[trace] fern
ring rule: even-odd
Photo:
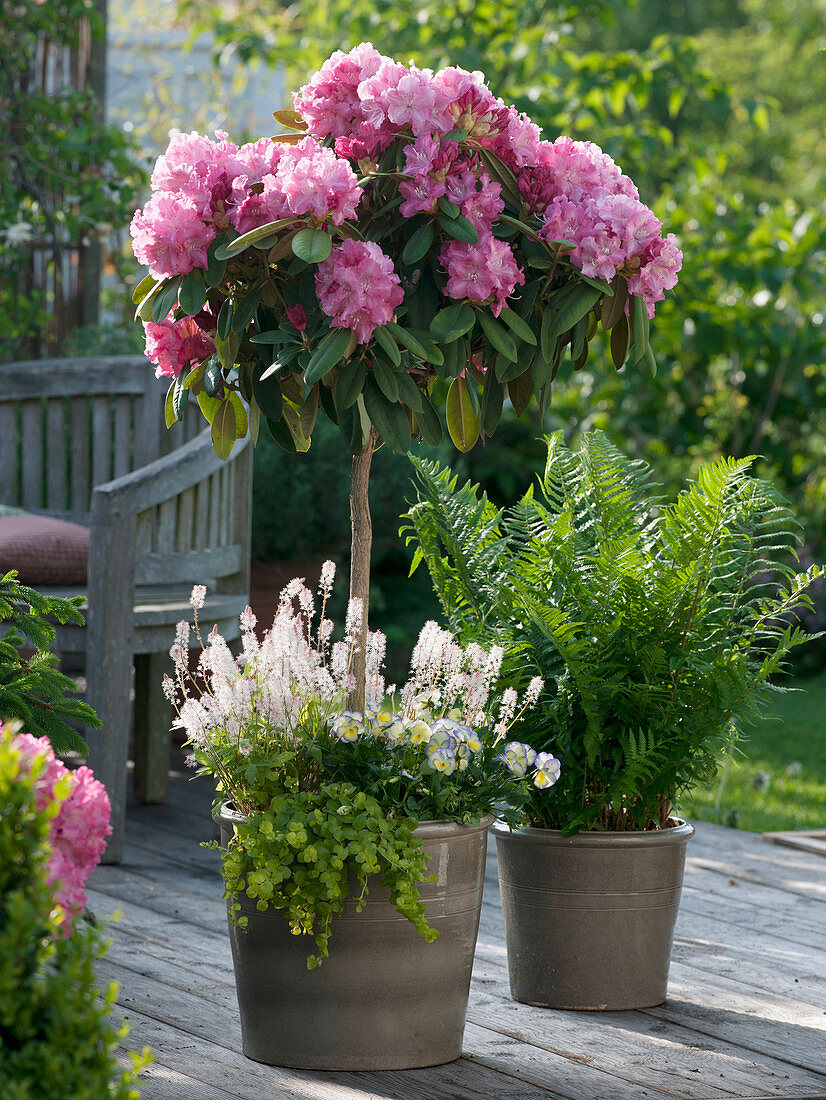
[[[80,597],[65,599],[45,595],[18,582],[13,570],[0,579],[0,720],[21,719],[26,732],[48,738],[56,752],[87,751],[86,743],[69,722],[96,728],[100,722],[93,710],[84,701],[73,697],[77,689],[73,681],[59,671],[57,656],[51,652],[56,637],[52,619],[63,625],[69,622],[82,627],[84,620],[78,608]],[[30,650],[35,651],[28,656],[23,655]]]
[[[719,755],[739,734],[740,726],[764,710],[772,690],[770,678],[782,670],[788,652],[811,637],[789,619],[807,602],[806,589],[824,571],[815,566],[800,574],[793,567],[800,528],[776,489],[751,475],[752,459],[721,459],[706,466],[673,503],[665,504],[647,466],[624,457],[599,431],[585,436],[577,452],[565,447],[560,432],[547,438],[548,459],[538,486],[512,507],[499,511],[470,483],[460,486],[448,468],[414,460],[419,498],[406,517],[408,541],[417,543],[417,562],[426,561],[450,626],[466,640],[481,638],[505,647],[504,675],[518,687],[538,673],[547,685],[536,709],[524,715],[520,736],[539,750],[555,752],[564,766],[557,786],[535,794],[529,817],[534,824],[574,831],[581,828],[649,828],[666,823],[674,801],[690,784],[713,777]]]

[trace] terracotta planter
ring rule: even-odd
[[[257,1061],[294,1068],[354,1070],[406,1069],[441,1064],[460,1057],[483,889],[488,820],[477,828],[444,822],[424,822],[416,830],[438,882],[419,886],[429,921],[440,932],[438,940],[429,945],[390,903],[387,889],[371,880],[368,902],[360,914],[349,900],[340,918],[333,921],[329,956],[318,969],[307,971],[306,956],[315,948],[311,937],[291,935],[286,918],[277,910],[258,911],[254,902],[241,895],[242,913],[249,918],[246,931],[229,925],[239,1004],[244,1054]],[[237,816],[225,810],[219,817],[223,844],[228,843]]]
[[[673,935],[682,886],[686,845],[695,829],[682,821],[675,827],[658,831],[582,833],[566,838],[560,831],[525,828],[510,833],[506,826],[495,826],[512,998],[523,1003],[562,1009],[616,1010],[649,1007],[665,1001]]]

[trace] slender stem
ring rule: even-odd
[[[350,598],[361,598],[363,610],[361,629],[353,659],[352,671],[355,677],[355,688],[347,700],[348,709],[364,712],[365,696],[366,641],[368,626],[370,569],[372,538],[372,526],[369,505],[369,477],[373,454],[378,434],[372,426],[363,451],[352,458],[350,493],[351,533]]]

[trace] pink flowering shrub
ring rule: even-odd
[[[617,164],[594,144],[562,136],[548,142],[528,117],[495,97],[480,74],[451,66],[436,73],[384,57],[368,43],[332,56],[276,117],[292,134],[238,146],[224,133],[175,135],[152,175],[153,195],[132,220],[133,251],[150,272],[135,294],[151,360],[179,391],[178,412],[189,392],[218,399],[201,405],[221,430],[212,436],[224,454],[246,422],[254,432],[263,412],[277,441],[289,449],[304,448],[319,406],[337,422],[354,454],[363,448],[370,423],[395,451],[405,451],[417,435],[438,444],[443,430],[431,397],[436,378],[449,382],[447,427],[455,444],[464,450],[495,427],[496,414],[508,396],[520,414],[532,394],[543,402],[566,353],[581,368],[598,327],[611,332],[610,349],[616,368],[642,369],[653,365],[648,329],[656,304],[676,285],[682,253]],[[236,404],[236,416],[216,416],[227,401]]]
[[[104,786],[85,765],[71,772],[55,757],[47,737],[36,738],[22,732],[14,738],[13,747],[32,763],[39,761],[35,784],[38,809],[42,810],[57,802],[57,813],[51,820],[49,840],[51,849],[48,861],[48,883],[54,887],[54,899],[64,912],[61,926],[64,937],[71,935],[76,918],[86,906],[85,884],[91,872],[99,862],[106,845],[105,839],[111,832],[109,799]]]

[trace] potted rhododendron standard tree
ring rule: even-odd
[[[153,171],[153,195],[132,221],[135,255],[150,270],[135,292],[137,314],[145,322],[148,354],[169,382],[166,422],[178,419],[192,394],[211,425],[215,450],[228,456],[237,438],[265,427],[286,450],[307,450],[319,409],[337,424],[353,457],[351,596],[363,600],[362,633],[356,652],[354,709],[363,710],[370,551],[369,470],[379,440],[403,454],[417,437],[437,445],[444,433],[436,395],[444,393],[447,430],[457,449],[466,450],[495,430],[506,397],[520,415],[535,395],[543,405],[565,354],[581,368],[598,327],[609,332],[613,364],[638,369],[652,362],[647,329],[655,304],[676,281],[681,259],[675,240],[641,201],[633,183],[599,147],[562,137],[546,142],[528,118],[492,95],[480,74],[450,67],[436,73],[397,63],[364,43],[347,54],[336,52],[275,119],[294,133],[237,147],[225,133],[176,135]]]

